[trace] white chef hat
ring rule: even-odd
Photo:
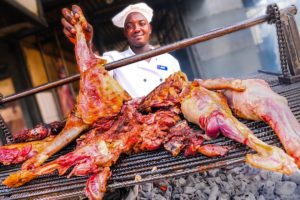
[[[153,10],[145,3],[138,3],[136,4],[130,5],[128,6],[119,13],[112,18],[112,21],[115,26],[122,28],[124,28],[124,24],[127,17],[130,13],[134,12],[138,12],[144,15],[148,22],[150,23],[152,19],[153,15]]]

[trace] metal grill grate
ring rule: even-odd
[[[244,156],[250,150],[246,147],[221,136],[216,140],[206,143],[217,143],[221,145],[233,145],[234,149],[227,155],[222,157],[210,158],[200,155],[189,157],[185,157],[181,154],[176,157],[172,157],[168,152],[161,150],[141,153],[129,156],[123,156],[116,165],[112,167],[113,174],[108,185],[108,189],[112,189],[130,186],[139,183],[189,174],[214,168],[227,166],[237,163],[243,162]],[[60,177],[56,175],[51,175],[43,176],[19,188],[10,189],[3,185],[0,185],[0,199],[63,199],[67,198],[74,199],[76,196],[79,200],[83,194],[83,190],[87,177],[73,177],[68,179],[65,175]],[[298,120],[300,120],[300,83],[296,83],[291,85],[279,85],[277,79],[268,80],[275,91],[288,99],[290,107]],[[263,122],[257,122],[242,120],[241,121],[254,131],[255,135],[269,144],[280,145],[276,136],[268,125]],[[0,173],[0,178],[1,182],[9,173],[19,170],[19,166],[1,166]],[[51,160],[71,150],[70,146],[52,158]],[[142,176],[141,180],[135,182],[135,175]]]

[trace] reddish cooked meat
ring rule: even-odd
[[[173,156],[177,156],[183,148],[184,149],[185,149],[184,155],[187,156],[194,155],[198,152],[205,155],[210,157],[217,156],[222,156],[226,154],[229,150],[231,148],[224,146],[220,146],[215,144],[211,144],[203,145],[205,135],[202,134],[204,133],[202,130],[193,128],[190,127],[185,120],[178,122],[175,126],[170,129],[169,133],[165,139],[164,144],[164,148],[170,152],[171,152]]]
[[[96,174],[93,174],[88,180],[86,184],[85,193],[90,200],[98,200],[103,198],[104,196],[105,195],[107,182],[111,175],[111,172],[109,167],[105,167],[103,170]]]
[[[180,104],[180,100],[179,95],[183,88],[188,84],[188,80],[186,76],[183,72],[176,72],[167,78],[166,81],[161,84],[157,87],[148,95],[144,98],[138,109],[142,112],[149,112],[153,109],[161,108],[165,107],[166,108],[174,106],[179,106]]]
[[[47,160],[51,156],[75,139],[85,130],[89,129],[96,121],[100,122],[102,121],[113,120],[115,116],[117,116],[120,111],[124,101],[129,100],[130,96],[121,87],[116,80],[109,76],[103,65],[106,61],[95,57],[92,51],[88,47],[81,25],[82,23],[86,23],[86,21],[81,13],[79,21],[74,26],[76,30],[76,37],[75,48],[76,60],[79,67],[80,75],[80,89],[77,101],[76,107],[73,112],[67,118],[65,127],[49,146],[39,153],[28,160],[23,164],[22,169],[31,169],[39,166]]]
[[[233,79],[217,79],[213,80],[206,80],[200,82],[203,86],[212,89],[224,89],[224,93],[228,100],[230,106],[236,115],[242,118],[258,121],[264,121],[269,124],[277,135],[288,154],[294,158],[299,169],[300,165],[300,125],[288,106],[288,103],[286,99],[273,91],[272,90],[266,81],[258,79],[249,79],[245,80]],[[229,88],[224,87],[224,82],[239,82],[244,88],[244,90],[237,90],[235,87]]]
[[[34,141],[23,143],[17,144],[13,144],[2,146],[0,146],[0,163],[4,164],[5,165],[17,164],[22,162],[30,158],[40,152],[49,145],[52,140],[53,142],[53,140],[55,136],[50,136],[40,141]]]
[[[13,133],[14,141],[17,142],[26,142],[38,140],[41,140],[45,138],[51,134],[52,135],[57,135],[63,128],[65,124],[65,121],[56,121],[49,124],[39,124],[33,128],[24,130],[19,132]]]
[[[253,166],[274,171],[290,174],[294,172],[296,168],[293,158],[289,156],[281,149],[277,147],[269,145],[258,139],[249,128],[240,122],[233,116],[227,103],[226,98],[223,94],[211,91],[210,91],[199,84],[199,82],[195,81],[182,92],[183,100],[181,105],[181,109],[184,115],[187,120],[198,125],[204,130],[209,137],[214,138],[220,133],[229,138],[238,142],[246,145],[255,150],[258,154],[248,154],[245,161]]]
[[[180,120],[179,116],[175,113],[172,114],[170,110],[164,111],[159,111],[147,115],[143,115],[137,111],[138,99],[123,106],[122,110],[118,119],[109,130],[101,134],[94,134],[94,137],[90,138],[86,138],[85,145],[82,144],[73,151],[53,161],[33,170],[22,170],[12,174],[4,180],[4,184],[10,187],[14,187],[19,186],[41,175],[51,173],[57,169],[60,175],[64,174],[70,167],[75,166],[69,175],[69,176],[74,175],[79,176],[98,173],[105,167],[109,167],[115,163],[123,153],[128,154],[134,151],[137,152],[145,150],[150,150],[157,149],[161,145],[163,138],[167,133],[168,130]],[[94,194],[88,194],[88,196],[93,195]],[[98,131],[95,129],[91,131]]]

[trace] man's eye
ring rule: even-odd
[[[134,28],[133,27],[132,25],[126,25],[126,30],[130,30]]]
[[[139,24],[141,25],[139,26],[145,26],[147,24],[143,21],[142,20]]]

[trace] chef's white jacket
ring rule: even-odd
[[[138,97],[144,96],[151,92],[152,90],[164,81],[167,77],[175,72],[180,71],[180,67],[178,62],[172,55],[168,54],[164,54],[151,58],[150,62],[145,60],[141,61],[110,71],[110,75],[112,75],[119,83],[133,98]],[[114,51],[107,52],[103,54],[102,58],[106,59],[108,63],[109,62],[116,61],[128,57],[135,55],[135,54],[130,48],[122,52]]]

